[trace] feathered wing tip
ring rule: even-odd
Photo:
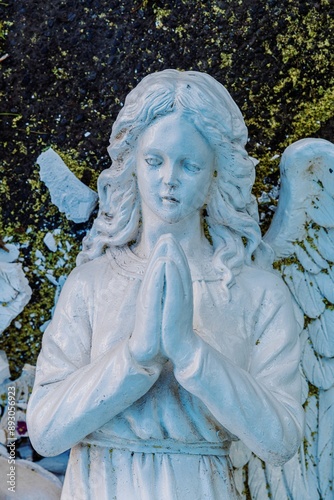
[[[321,139],[303,139],[289,146],[283,154],[281,164],[281,189],[278,207],[270,227],[264,238],[265,243],[273,249],[278,267],[295,300],[306,318],[305,327],[301,336],[302,349],[301,370],[310,390],[304,404],[306,412],[306,432],[303,445],[298,456],[300,467],[294,475],[288,474],[286,467],[282,469],[281,481],[285,482],[288,499],[290,491],[304,491],[305,483],[313,499],[332,499],[334,478],[333,460],[334,448],[334,201],[334,144]],[[267,475],[271,491],[276,488]],[[296,493],[292,498],[300,498]]]
[[[302,139],[289,146],[283,154],[280,167],[281,173],[281,188],[278,206],[270,227],[264,239],[274,250],[277,258],[284,258],[294,253],[294,244],[298,241],[302,241],[307,237],[308,226],[310,222],[323,227],[333,227],[334,221],[334,202],[333,198],[334,190],[334,145],[328,141],[321,139]]]

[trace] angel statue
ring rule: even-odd
[[[61,293],[52,322],[45,333],[37,367],[37,375],[28,410],[28,426],[33,445],[40,454],[52,457],[72,447],[62,494],[62,499],[173,500],[263,498],[307,498],[309,476],[318,474],[313,465],[321,459],[314,438],[308,449],[308,472],[300,446],[304,431],[303,387],[307,376],[311,388],[306,411],[314,421],[325,419],[323,442],[328,436],[333,406],[326,410],[332,398],[334,342],[329,335],[334,311],[325,304],[334,300],[331,264],[333,251],[331,180],[328,168],[320,178],[322,156],[317,157],[317,145],[327,147],[333,156],[333,147],[327,141],[299,143],[286,156],[286,177],[306,147],[311,159],[304,157],[308,168],[295,170],[265,241],[261,238],[256,200],[251,193],[255,175],[255,161],[246,153],[247,131],[241,113],[225,88],[208,74],[167,70],[146,76],[128,96],[112,128],[109,151],[113,166],[101,173],[98,183],[100,210],[89,234],[85,237],[75,270],[70,274]],[[271,263],[280,258],[287,286]],[[300,306],[310,318],[299,340],[302,329]],[[300,368],[302,344],[307,366],[302,374]],[[312,170],[314,197],[308,192]],[[314,436],[310,423],[306,436]],[[330,443],[326,453],[331,454],[334,443]]]

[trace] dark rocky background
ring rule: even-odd
[[[49,269],[53,269],[56,278],[67,274],[74,265],[81,239],[90,224],[75,224],[66,220],[51,203],[48,192],[39,179],[36,159],[43,149],[52,145],[64,159],[71,170],[86,184],[95,189],[97,175],[109,165],[106,149],[111,126],[127,93],[146,74],[167,68],[206,71],[226,86],[244,114],[250,133],[249,152],[260,160],[255,192],[258,197],[265,191],[270,196],[260,206],[263,230],[267,227],[276,203],[275,188],[278,183],[278,158],[286,146],[299,138],[311,136],[333,140],[334,110],[333,48],[334,44],[334,5],[332,0],[215,0],[203,2],[192,0],[147,1],[110,0],[5,0],[0,2],[0,94],[1,174],[0,238],[20,246],[20,258],[33,291],[32,300],[14,323],[2,335],[1,346],[8,354],[13,375],[18,374],[24,362],[35,363],[40,346],[40,326],[50,318],[55,288],[45,276]],[[44,234],[59,228],[58,242],[72,248],[68,253],[48,251],[43,242]],[[39,265],[38,250],[44,255],[43,265]]]

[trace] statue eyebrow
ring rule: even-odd
[[[144,155],[149,155],[147,154],[156,155],[161,155],[162,153],[162,151],[154,147],[152,148],[147,148],[142,151]]]

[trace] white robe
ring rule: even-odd
[[[62,495],[65,500],[218,500],[239,498],[234,486],[228,452],[231,440],[240,439],[262,459],[278,465],[284,463],[296,452],[301,440],[303,424],[303,411],[300,404],[299,350],[298,330],[289,293],[279,276],[245,265],[230,288],[231,300],[227,300],[221,285],[222,279],[214,270],[210,263],[206,263],[200,273],[191,268],[194,298],[194,330],[201,340],[200,346],[187,368],[181,371],[166,362],[161,372],[158,364],[148,368],[138,365],[130,355],[127,342],[134,328],[136,301],[146,264],[127,248],[109,250],[102,257],[76,268],[69,277],[63,289],[52,321],[44,336],[42,350],[38,360],[36,379],[28,410],[28,426],[32,443],[40,454],[52,456],[72,447]]]

